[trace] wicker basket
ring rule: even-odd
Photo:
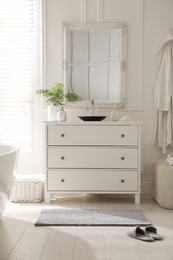
[[[31,202],[33,203],[40,202],[43,200],[44,186],[44,180],[43,175],[18,175],[15,182],[11,198],[11,202],[26,202],[24,203]]]

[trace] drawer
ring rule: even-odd
[[[138,126],[133,126],[135,125],[129,126],[108,126],[104,125],[92,126],[88,125],[86,126],[82,125],[78,126],[66,126],[48,125],[47,132],[47,144],[50,145],[137,145],[138,143]]]
[[[93,171],[85,170],[59,170],[53,171],[48,171],[47,178],[47,185],[48,191],[91,191],[95,192],[99,191],[104,192],[127,192],[138,191],[138,171],[103,170],[91,170]]]
[[[47,160],[48,168],[137,168],[138,156],[138,150],[134,148],[128,149],[112,147],[103,147],[105,146],[100,147],[96,146],[97,147],[91,147],[87,146],[83,147],[77,146],[79,147],[65,146],[67,147],[60,146],[62,147],[48,147],[48,156]]]

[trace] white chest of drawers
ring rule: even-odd
[[[140,204],[140,176],[141,172],[140,153],[141,148],[140,141],[141,126],[140,122],[110,122],[106,121],[102,122],[81,122],[71,123],[70,122],[60,123],[54,122],[45,122],[46,144],[46,166],[45,199],[47,203],[50,203],[51,194],[69,192],[91,193],[118,194],[135,194],[135,204]]]

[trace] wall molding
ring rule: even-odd
[[[138,78],[137,80],[137,84],[139,88],[139,93],[138,104],[127,104],[126,111],[142,111],[143,109],[143,0],[137,0],[137,48],[137,70],[136,74]],[[96,21],[99,23],[104,22],[103,19],[103,0],[96,0],[97,7],[96,14]],[[81,23],[83,23],[87,22],[87,0],[81,0]]]
[[[97,1],[96,5],[97,3],[96,12],[96,22],[101,23],[103,19],[103,0],[95,0]],[[87,20],[87,0],[81,0],[81,23],[83,23],[87,22],[88,18]]]
[[[138,24],[137,33],[137,63],[138,61],[137,71],[136,75],[138,75],[138,79],[139,93],[139,105],[130,105],[126,107],[126,110],[133,111],[142,111],[143,109],[143,0],[138,0],[137,9],[137,26]]]
[[[138,44],[137,55],[139,63],[138,70],[139,80],[140,96],[139,94],[140,101],[140,105],[139,109],[142,109],[143,107],[143,0],[138,0],[138,34],[137,32],[138,37],[137,42]]]
[[[103,21],[103,0],[97,0],[97,22],[100,23]]]
[[[42,0],[41,2],[42,14],[42,44],[41,51],[42,53],[41,68],[42,73],[41,78],[41,84],[40,88],[46,89],[46,85],[47,79],[46,74],[47,76],[47,71],[46,50],[46,0]],[[41,98],[41,109],[46,109],[46,102],[44,98]]]
[[[87,12],[86,3],[87,0],[81,0],[81,23],[83,23],[87,22],[86,15]]]

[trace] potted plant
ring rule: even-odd
[[[65,96],[65,98],[70,102],[74,102],[82,100],[81,99],[81,97],[77,94],[75,92],[69,91]]]
[[[37,90],[37,94],[44,96],[42,97],[47,97],[48,109],[48,119],[49,121],[56,120],[58,111],[62,111],[61,116],[64,115],[64,116],[65,117],[61,117],[60,121],[64,120],[62,119],[66,120],[65,114],[64,111],[64,103],[65,99],[72,102],[81,100],[80,95],[79,97],[76,93],[72,92],[71,91],[66,94],[64,92],[64,84],[62,83],[54,82],[49,89],[41,89]]]

